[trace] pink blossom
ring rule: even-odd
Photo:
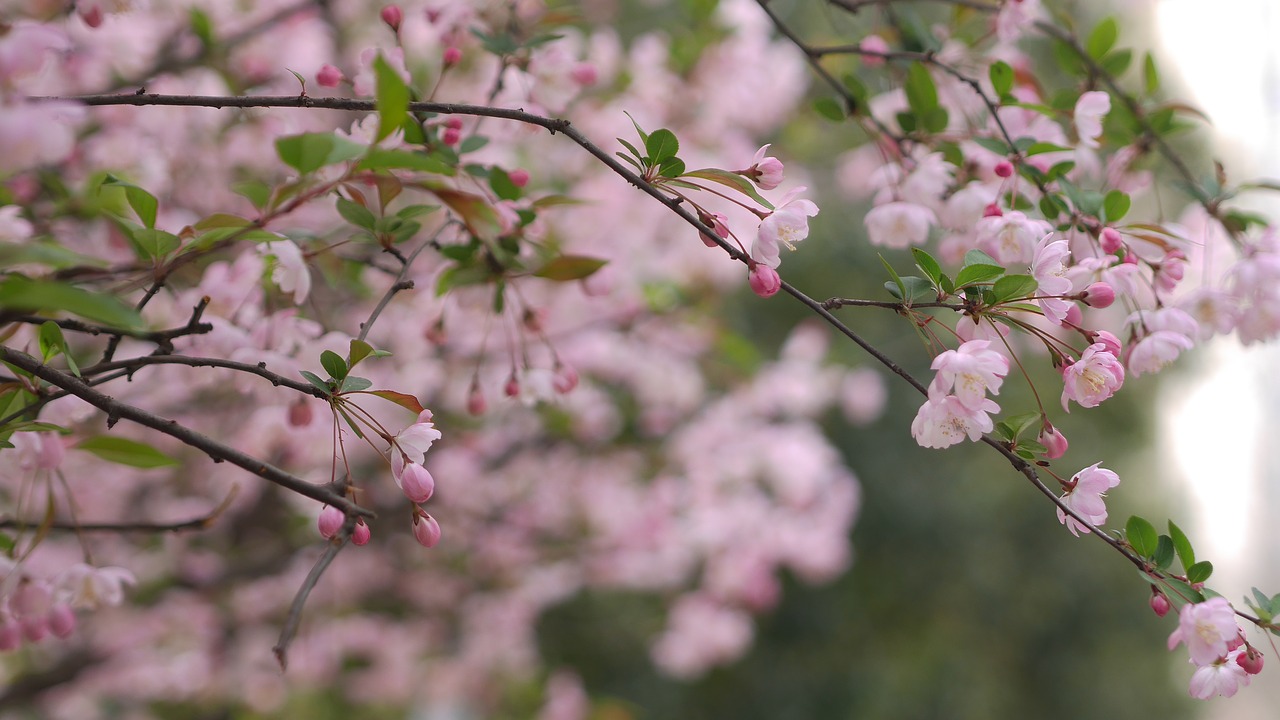
[[[415,511],[413,519],[413,534],[416,541],[426,548],[431,548],[437,545],[441,537],[441,529],[438,523],[431,515]]]
[[[1076,474],[1072,479],[1073,487],[1065,492],[1061,499],[1064,505],[1095,527],[1104,524],[1108,516],[1104,500],[1106,491],[1118,485],[1119,481],[1118,475],[1112,471],[1098,467],[1100,463],[1096,463]],[[1089,533],[1089,529],[1074,518],[1064,512],[1062,508],[1058,508],[1057,515],[1060,522],[1066,525],[1071,532],[1078,537],[1080,532]]]
[[[395,4],[383,7],[380,13],[380,17],[384,23],[390,27],[394,31],[398,32],[403,19],[403,11]]]
[[[751,254],[756,261],[775,269],[780,263],[780,245],[784,245],[791,250],[795,251],[795,244],[806,238],[809,232],[808,218],[818,213],[818,207],[810,200],[797,198],[798,194],[806,189],[803,185],[787,193],[773,212],[761,222]]]
[[[1100,246],[1104,252],[1110,254],[1114,253],[1123,246],[1123,239],[1120,233],[1112,227],[1105,227],[1101,232],[1099,236]]]
[[[869,68],[881,67],[886,61],[882,54],[889,52],[889,47],[884,38],[878,35],[872,34],[862,39],[858,44],[859,49],[864,53],[861,57],[863,64]]]
[[[1167,597],[1162,592],[1154,591],[1150,600],[1150,606],[1155,614],[1159,617],[1165,617],[1171,609],[1171,604]]]
[[[302,252],[292,241],[286,240],[264,242],[258,246],[259,252],[271,261],[271,279],[282,292],[293,294],[294,302],[300,304],[306,300],[311,286],[311,277]]]
[[[869,241],[874,245],[900,249],[915,245],[922,245],[927,239],[930,227],[938,221],[932,210],[921,205],[899,201],[879,205],[868,212],[864,218]]]
[[[1249,685],[1251,678],[1249,674],[1238,662],[1241,655],[1245,652],[1243,648],[1237,648],[1226,655],[1198,668],[1193,674],[1189,684],[1189,694],[1198,699],[1207,700],[1216,696],[1231,697],[1237,693],[1240,687]]]
[[[430,499],[434,491],[435,485],[433,477],[421,464],[411,463],[404,466],[399,476],[395,478],[402,491],[409,500],[415,503],[423,503]]]
[[[763,298],[773,297],[781,288],[781,280],[779,275],[772,267],[757,262],[749,271],[749,285],[754,293]]]
[[[96,568],[86,564],[77,564],[68,568],[57,577],[56,584],[60,592],[67,597],[70,605],[75,608],[94,609],[104,606],[117,606],[123,601],[124,593],[123,586],[136,584],[136,579],[130,571],[117,567],[106,567]]]
[[[1019,211],[1010,211],[1002,215],[985,217],[977,222],[976,229],[976,239],[978,247],[1006,266],[1018,264],[1030,264],[1034,258],[1036,249],[1040,242],[1052,229],[1048,223],[1042,220],[1028,218],[1025,214]]]
[[[340,83],[344,76],[341,70],[334,66],[329,64],[325,64],[317,71],[316,80],[319,85],[325,87],[337,87]]]
[[[1021,37],[1042,16],[1041,0],[1007,0],[1000,5],[995,18],[995,28],[997,37],[1003,42],[1012,42]]]
[[[1228,653],[1230,642],[1238,637],[1240,633],[1232,607],[1224,597],[1214,597],[1200,603],[1188,603],[1182,607],[1179,616],[1179,627],[1167,638],[1170,651],[1180,643],[1185,643],[1192,662],[1203,667],[1210,665]]]
[[[965,342],[956,350],[949,350],[937,355],[930,367],[938,372],[929,387],[930,398],[939,398],[949,393],[954,386],[956,396],[965,407],[974,410],[982,409],[987,403],[986,393],[998,394],[1003,380],[1009,369],[1009,360],[999,352],[990,349],[990,341],[979,339]]]
[[[1103,130],[1103,120],[1111,108],[1111,98],[1105,91],[1089,91],[1081,95],[1074,108],[1073,119],[1080,142],[1084,147],[1095,148],[1099,147],[1098,139],[1101,135]]]
[[[1068,401],[1073,400],[1082,407],[1094,407],[1110,397],[1123,385],[1125,375],[1123,366],[1115,356],[1106,350],[1106,346],[1101,343],[1095,343],[1085,350],[1078,361],[1067,366],[1063,371],[1064,388],[1061,398],[1063,409],[1069,412]]]
[[[1072,282],[1066,276],[1065,261],[1071,256],[1067,241],[1060,239],[1054,239],[1054,235],[1048,234],[1037,243],[1029,270],[1038,284],[1037,301],[1047,319],[1056,324],[1061,325],[1072,303],[1060,297],[1072,291]]]
[[[949,395],[934,399],[930,397],[921,407],[911,425],[912,435],[921,447],[942,449],[958,443],[966,436],[972,441],[978,441],[983,433],[991,431],[994,425],[987,413],[999,412],[999,406],[991,399],[984,399],[976,409],[969,408],[955,396]]]
[[[1171,331],[1159,330],[1140,338],[1130,349],[1127,366],[1135,377],[1147,373],[1158,372],[1178,357],[1183,351],[1191,349],[1194,345],[1193,341],[1185,335]]]
[[[442,433],[436,429],[428,414],[428,410],[419,416],[418,421],[398,433],[392,443],[399,452],[393,452],[393,470],[395,466],[395,460],[399,459],[402,465],[405,458],[410,462],[421,464],[425,459],[425,454],[431,447],[433,443],[442,437]],[[400,474],[398,469],[395,474]]]
[[[341,528],[345,520],[345,515],[340,509],[327,505],[323,507],[318,519],[318,530],[322,537],[329,539],[335,536]]]
[[[1117,336],[1110,332],[1105,330],[1101,330],[1092,332],[1092,343],[1099,343],[1103,345],[1105,350],[1118,358],[1122,353],[1123,345]]]
[[[777,158],[765,155],[770,145],[766,144],[759,149],[753,159],[753,164],[746,170],[740,173],[752,180],[762,189],[773,190],[784,180],[784,166]]]

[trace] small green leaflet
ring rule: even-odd
[[[88,438],[75,445],[74,449],[84,450],[110,462],[141,468],[153,468],[180,464],[177,460],[144,443],[120,437],[102,435]]]

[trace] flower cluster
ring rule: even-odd
[[[986,396],[987,391],[997,395],[1009,367],[1009,358],[989,348],[991,341],[978,339],[965,342],[956,350],[949,350],[937,355],[931,366],[937,373],[928,390],[928,399],[920,408],[911,426],[912,435],[921,446],[931,448],[946,448],[959,442],[967,437],[974,442],[994,427],[989,414],[999,412],[999,406]]]

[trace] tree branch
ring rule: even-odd
[[[82,380],[48,366],[31,356],[0,345],[0,361],[6,362],[72,394],[107,413],[107,427],[113,426],[121,417],[158,431],[202,451],[215,462],[227,461],[281,487],[326,504],[337,506],[349,515],[373,517],[374,513],[350,501],[331,485],[314,485],[276,467],[208,437],[176,422],[119,401],[95,390]]]

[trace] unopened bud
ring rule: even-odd
[[[983,217],[999,217],[1003,215],[1003,212],[999,206],[995,203],[991,203],[984,208]]]
[[[318,519],[318,529],[323,538],[329,539],[335,536],[341,528],[345,520],[344,513],[339,509],[335,507],[326,505],[322,510]]]
[[[504,394],[508,397],[518,397],[520,392],[520,386],[519,381],[515,372],[513,372],[504,385]]]
[[[420,465],[415,463],[405,465],[400,477],[402,491],[409,500],[415,503],[423,503],[430,499],[434,492],[435,484],[434,480],[430,473]]]
[[[525,187],[531,178],[529,172],[523,169],[517,169],[508,173],[508,177],[515,186],[521,188]]]
[[[382,20],[394,31],[398,32],[403,19],[403,14],[400,8],[396,5],[388,5],[382,9],[380,15]]]
[[[1088,286],[1082,294],[1081,300],[1090,307],[1099,308],[1106,308],[1113,304],[1116,298],[1116,294],[1114,288],[1109,284],[1105,282],[1095,282]]]
[[[763,298],[767,298],[776,294],[781,289],[781,279],[777,272],[771,267],[757,263],[749,270],[749,285],[754,293]]]
[[[344,77],[342,71],[333,65],[324,64],[316,74],[316,80],[319,85],[325,87],[337,87]]]
[[[1038,438],[1038,442],[1046,447],[1045,457],[1049,459],[1056,459],[1062,457],[1068,448],[1069,444],[1064,435],[1055,427],[1050,423],[1045,423]]]
[[[417,542],[427,548],[431,548],[439,543],[441,536],[441,529],[437,521],[428,514],[424,513],[420,515],[415,511],[413,522],[413,534]]]
[[[443,62],[446,67],[451,67],[458,64],[462,58],[462,52],[458,47],[450,46],[444,50],[442,57]]]
[[[354,545],[361,546],[365,545],[371,540],[371,530],[367,524],[365,524],[363,520],[359,520],[353,530],[351,540]]]
[[[1011,177],[1013,175],[1014,171],[1013,165],[1007,161],[999,161],[994,167],[994,172],[998,177],[1005,178]]]
[[[479,416],[484,414],[487,409],[487,403],[483,393],[478,383],[473,382],[468,394],[467,403],[467,412],[474,416]]]
[[[1120,233],[1113,228],[1107,227],[1102,230],[1099,237],[1100,246],[1104,252],[1109,254],[1114,253],[1123,245],[1123,239]]]
[[[1260,673],[1263,667],[1264,662],[1264,658],[1262,653],[1251,647],[1247,652],[1239,654],[1236,658],[1236,662],[1247,674],[1256,675]]]
[[[1164,594],[1157,591],[1158,592],[1154,592],[1150,600],[1150,605],[1152,609],[1158,617],[1163,617],[1167,615],[1171,609],[1171,605],[1168,599]]]

